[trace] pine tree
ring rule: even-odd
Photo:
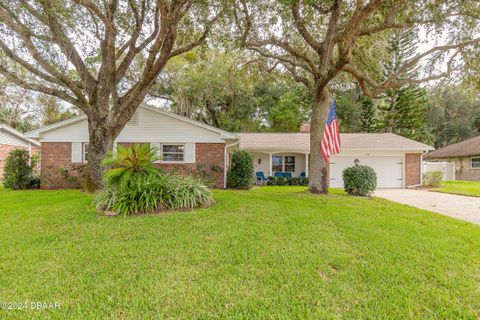
[[[375,112],[375,106],[371,98],[366,97],[362,100],[361,111],[361,119],[360,128],[362,132],[375,132],[377,127],[376,123]]]
[[[417,86],[411,85],[410,86],[387,91],[383,104],[379,106],[380,127],[382,131],[396,133],[412,139],[428,142],[431,140],[431,135],[425,128],[425,118],[427,110],[427,94],[426,90]],[[387,77],[396,72],[406,64],[415,53],[417,48],[415,36],[417,32],[416,28],[406,31],[393,32],[389,40],[389,45],[388,50],[392,59],[385,66],[384,76]],[[417,74],[417,69],[411,69],[407,73],[409,78]]]

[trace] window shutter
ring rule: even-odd
[[[150,142],[150,146],[153,148],[157,149],[157,155],[161,156],[161,144],[157,142]],[[156,161],[155,162],[155,163],[159,163],[162,162],[158,160]]]
[[[186,143],[185,146],[185,162],[188,163],[195,163],[195,143]]]
[[[81,163],[82,161],[82,143],[74,142],[72,142],[71,145],[71,162],[74,163]]]

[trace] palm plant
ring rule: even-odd
[[[118,146],[116,152],[110,152],[101,164],[112,168],[105,173],[105,179],[107,186],[113,187],[122,185],[129,181],[132,176],[137,175],[157,175],[161,172],[159,168],[155,166],[154,162],[161,159],[158,150],[148,144],[135,144],[132,148],[128,147]]]

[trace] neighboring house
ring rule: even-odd
[[[24,134],[14,129],[9,126],[4,124],[0,124],[0,181],[3,177],[3,172],[6,158],[7,158],[10,152],[16,149],[23,149],[28,150],[31,155],[37,153],[40,146],[40,143],[30,139],[26,138]]]
[[[455,163],[455,179],[459,180],[480,181],[480,136],[478,136],[459,143],[453,144],[448,146],[431,152],[425,155],[424,159],[431,161],[446,161]]]
[[[236,142],[236,135],[205,124],[147,105],[142,105],[123,129],[115,141],[114,147],[119,144],[127,145],[147,143],[158,148],[163,159],[157,164],[162,168],[174,170],[186,174],[208,175],[212,178],[214,186],[218,188],[223,188],[225,184],[226,145]],[[77,188],[82,186],[83,181],[83,171],[88,159],[88,143],[89,139],[87,119],[85,114],[26,133],[28,137],[38,139],[42,144],[41,157],[41,188],[45,189],[68,188]]]
[[[277,172],[290,172],[293,176],[308,175],[308,163],[310,148],[308,126],[302,126],[302,133],[243,133],[235,134],[147,105],[142,105],[116,139],[114,147],[120,144],[148,143],[158,148],[163,159],[158,165],[163,168],[176,170],[184,174],[196,174],[200,172],[214,177],[215,187],[221,188],[225,187],[229,154],[238,149],[250,151],[254,157],[255,171],[263,171],[265,175],[273,175]],[[361,164],[372,166],[377,173],[379,188],[400,188],[421,184],[422,157],[423,153],[434,148],[394,134],[385,134],[342,134],[342,152],[332,158],[330,169],[330,181],[332,187],[343,187],[342,170],[348,166],[354,165],[354,160],[358,159]],[[81,186],[83,169],[88,160],[88,129],[86,116],[79,116],[27,133],[28,137],[38,139],[42,145],[41,168],[41,188],[72,188]]]
[[[358,159],[360,164],[371,166],[377,174],[377,188],[404,188],[421,184],[422,174],[422,155],[429,150],[434,150],[431,146],[391,133],[346,133],[341,135],[341,153],[332,157],[330,163],[330,186],[336,188],[343,188],[343,182],[342,173],[345,168],[354,165],[354,161]],[[308,168],[310,149],[310,136],[308,126],[302,125],[300,133],[239,133],[239,148],[250,151],[254,157],[255,172],[263,172],[267,176],[273,175],[277,172],[291,172],[293,176],[308,175]]]

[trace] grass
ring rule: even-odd
[[[449,193],[454,194],[471,196],[480,197],[480,182],[464,181],[457,180],[455,181],[446,181],[442,182],[442,186],[439,188],[431,189],[430,191]]]
[[[58,310],[42,310],[0,311],[0,318],[110,319],[151,318],[192,319],[230,318],[235,319],[341,319],[381,318],[400,319],[479,319],[480,312],[480,226],[380,199],[363,199],[345,196],[339,192],[326,196],[311,196],[301,187],[266,187],[250,191],[215,191],[216,206],[190,212],[122,218],[99,217],[91,205],[91,197],[79,191],[14,191],[0,190],[0,301],[21,301],[60,302]]]

